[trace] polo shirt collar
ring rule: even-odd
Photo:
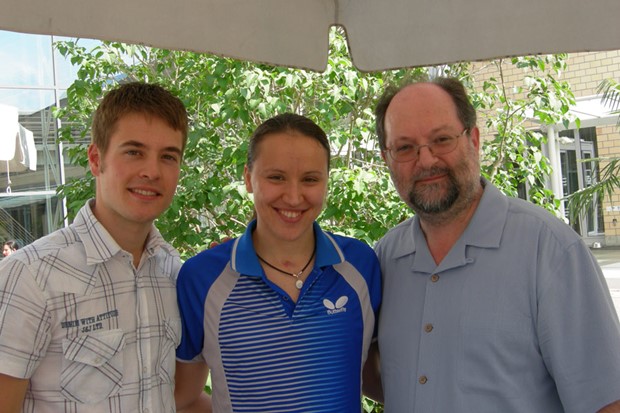
[[[243,235],[236,240],[233,246],[231,264],[234,271],[245,275],[262,277],[263,271],[253,246],[252,237],[252,233],[256,226],[256,220],[253,220],[247,227]],[[323,267],[333,265],[344,262],[344,257],[342,253],[329,236],[322,231],[318,223],[314,222],[313,226],[316,242],[316,248],[315,267]]]

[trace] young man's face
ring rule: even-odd
[[[111,233],[141,229],[145,230],[170,204],[174,195],[178,181],[182,156],[182,133],[173,129],[159,118],[137,113],[130,113],[120,118],[112,135],[107,149],[104,155],[94,144],[90,147],[88,152],[91,171],[96,178],[96,201],[94,211],[96,217]]]

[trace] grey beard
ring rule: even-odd
[[[448,191],[446,195],[439,199],[430,199],[424,196],[426,194],[432,194],[432,192],[436,191],[441,187],[438,185],[428,185],[419,191],[413,188],[409,191],[408,197],[409,205],[417,214],[431,215],[443,213],[450,210],[460,196],[460,190],[455,180],[451,174],[449,174],[449,185],[447,189]]]

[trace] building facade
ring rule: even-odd
[[[602,161],[599,166],[587,159],[600,157],[615,158],[620,157],[620,128],[618,124],[619,115],[610,113],[610,108],[602,104],[601,97],[597,92],[599,86],[604,79],[620,80],[620,51],[607,51],[569,54],[567,70],[562,73],[560,80],[568,81],[576,99],[576,104],[570,111],[581,120],[579,126],[574,123],[567,128],[560,124],[542,128],[532,122],[531,129],[538,129],[547,135],[547,142],[543,151],[550,159],[554,172],[548,183],[557,198],[561,199],[598,181],[600,171],[608,162]],[[562,204],[562,213],[572,226],[590,246],[620,246],[620,189],[616,189],[614,195],[599,202],[594,202],[589,209],[578,218],[572,218],[565,207],[566,203]],[[523,84],[524,70],[508,63],[502,66],[503,76],[509,89]],[[484,62],[473,64],[477,82],[498,74],[495,66]],[[490,134],[494,131],[484,131]]]

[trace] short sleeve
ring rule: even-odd
[[[182,323],[182,335],[181,342],[176,351],[177,360],[187,362],[202,360],[201,352],[202,352],[204,336],[204,296],[203,291],[199,284],[200,279],[196,273],[200,274],[199,269],[195,266],[197,259],[193,258],[182,265],[177,281],[177,297]]]
[[[539,286],[539,308],[537,328],[542,355],[549,371],[555,380],[559,395],[567,412],[595,411],[620,397],[618,386],[611,384],[620,382],[620,325],[603,275],[593,256],[581,242],[576,242],[568,248],[550,250],[544,263],[540,264],[542,268]]]
[[[18,260],[7,258],[0,263],[0,360],[0,372],[7,375],[20,378],[30,378],[36,369],[40,360],[44,357],[51,338],[50,333],[50,315],[48,311],[45,295],[25,264]]]

